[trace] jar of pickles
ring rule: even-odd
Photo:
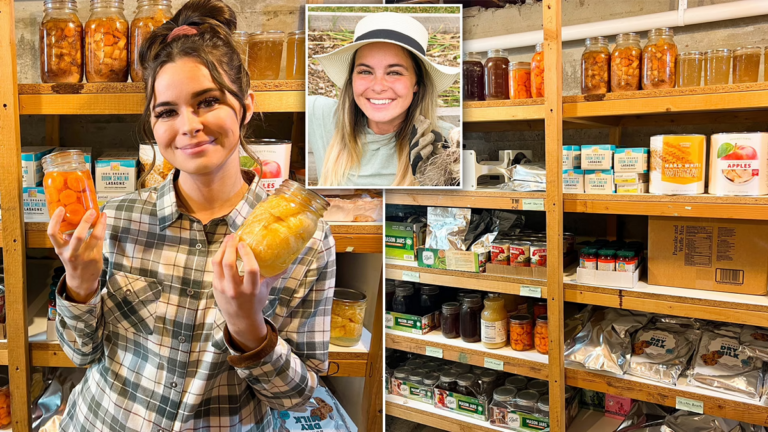
[[[761,51],[760,47],[754,46],[749,46],[745,47],[741,47],[735,50],[733,58],[733,84],[750,83],[758,82],[761,55]]]
[[[317,230],[318,222],[330,205],[323,197],[291,180],[284,180],[271,196],[258,204],[235,233],[239,240],[244,242],[251,248],[259,265],[262,276],[267,277],[275,276],[288,268],[304,249]]]
[[[509,67],[510,79],[509,77],[510,89],[510,99],[527,99],[532,97],[531,92],[531,62],[512,62]]]
[[[609,71],[611,59],[611,54],[608,48],[608,39],[604,37],[586,38],[586,47],[581,58],[581,91],[583,95],[594,94],[604,94],[608,92],[609,88]]]
[[[731,49],[720,49],[710,50],[706,52],[705,86],[721,85],[725,85],[729,84],[730,78],[732,53]]]
[[[82,81],[83,73],[82,47],[83,43],[83,26],[77,15],[77,2],[73,0],[45,0],[44,5],[45,12],[39,28],[40,58],[40,74],[42,83],[78,83]]]
[[[611,70],[610,74],[611,80],[610,92],[617,92],[636,91],[640,89],[640,68],[642,53],[639,34],[634,33],[617,34],[616,40],[616,44],[611,54]]]
[[[698,51],[691,51],[680,53],[677,58],[677,88],[696,87],[701,86],[704,57],[702,53]]]
[[[677,47],[674,41],[674,33],[672,29],[666,28],[659,28],[648,31],[648,41],[643,49],[642,58],[643,79],[641,87],[645,90],[650,90],[674,88],[676,83],[676,69]]]
[[[510,319],[509,323],[510,335],[510,343],[513,350],[520,351],[526,351],[534,348],[533,331],[533,321],[530,315],[513,315]]]
[[[264,32],[260,31],[251,34],[249,38],[248,47],[248,68],[249,74],[252,80],[278,80],[280,73],[284,40],[284,33],[281,31],[270,31]]]
[[[537,320],[534,332],[535,347],[537,351],[542,354],[548,354],[548,320],[547,315],[540,315]]]
[[[287,39],[286,70],[286,79],[291,80],[304,80],[306,75],[305,70],[305,64],[306,60],[305,56],[306,38],[306,32],[303,30],[296,30],[288,33]]]
[[[240,54],[243,66],[247,69],[248,57],[248,42],[250,35],[247,31],[236,31],[232,33],[238,53]]]
[[[45,173],[43,180],[43,185],[48,209],[51,216],[60,207],[65,208],[65,214],[59,230],[63,234],[74,232],[87,211],[91,209],[95,210],[97,217],[93,220],[92,227],[97,223],[99,212],[96,191],[90,170],[85,162],[85,154],[79,150],[69,150],[49,154],[42,158],[42,166]]]
[[[538,43],[535,48],[535,53],[531,62],[531,93],[533,98],[542,98],[545,96],[544,91],[544,73],[545,67],[544,60],[543,43]]]
[[[340,288],[334,289],[331,317],[331,332],[330,343],[335,345],[348,347],[357,345],[362,337],[363,329],[363,320],[367,298],[365,294],[350,289]]]
[[[462,67],[463,71],[463,79],[462,83],[463,91],[463,101],[485,101],[485,88],[484,67],[479,53],[465,53]]]
[[[124,0],[91,0],[91,13],[85,25],[85,74],[88,82],[127,82],[129,74],[129,25],[124,14]]]
[[[485,100],[502,100],[509,99],[509,61],[505,50],[498,49],[488,50],[488,56],[485,63]]]
[[[143,82],[143,72],[139,63],[139,53],[142,41],[154,30],[172,18],[173,14],[171,10],[171,0],[141,0],[138,2],[136,14],[130,25],[130,48],[131,52],[130,57],[131,61],[130,74],[132,82]]]

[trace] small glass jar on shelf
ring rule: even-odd
[[[611,54],[611,70],[610,74],[611,82],[610,92],[623,92],[640,90],[640,73],[642,53],[639,34],[634,33],[626,33],[617,35],[616,40],[616,44]]]
[[[733,58],[733,83],[737,84],[758,82],[761,56],[761,51],[760,47],[755,46],[739,47],[735,50]]]
[[[509,70],[510,99],[514,100],[519,99],[528,99],[532,97],[531,92],[531,62],[514,62],[510,63]]]
[[[413,284],[407,282],[405,283],[400,283],[396,284],[396,290],[391,311],[393,312],[412,315],[417,313],[418,307],[418,299],[414,293],[414,288]]]
[[[358,344],[363,334],[363,322],[367,298],[365,294],[354,290],[336,287],[334,291],[331,316],[331,332],[330,343],[339,346],[350,347]]]
[[[248,44],[248,69],[251,80],[278,80],[280,73],[283,49],[285,38],[284,32],[280,31],[258,31],[250,35]]]
[[[458,338],[460,335],[460,305],[456,301],[442,304],[441,323],[441,331],[444,338],[451,339]]]
[[[543,43],[538,43],[535,48],[535,52],[532,58],[531,65],[531,93],[533,98],[541,98],[545,97],[544,84],[544,75],[545,67],[544,60]]]
[[[129,36],[129,24],[124,14],[124,0],[91,0],[91,13],[84,27],[85,37],[85,73],[88,83],[101,82],[127,82],[129,74],[129,53],[130,49]]]
[[[77,2],[73,0],[45,0],[44,5],[45,12],[39,28],[40,64],[41,83],[81,83],[83,76],[83,59],[82,55],[83,37],[83,26],[77,15]]]
[[[733,54],[731,50],[723,48],[706,51],[706,58],[705,86],[722,85],[729,85],[731,69],[731,62]]]
[[[680,53],[677,58],[677,88],[696,87],[701,86],[704,57],[703,52],[695,51],[686,52]]]
[[[141,44],[145,38],[149,36],[152,31],[160,26],[173,17],[171,9],[171,0],[141,0],[138,2],[136,14],[130,25],[130,44],[131,52],[130,57],[131,61],[130,74],[132,82],[143,82],[143,72],[139,63],[139,53]]]
[[[537,318],[535,329],[534,331],[535,345],[536,350],[541,354],[548,354],[548,320],[547,315],[542,315]]]
[[[476,294],[470,294],[465,296],[462,304],[460,318],[460,333],[462,341],[469,343],[481,342],[481,316],[483,307],[480,295]]]
[[[286,45],[287,46],[286,63],[286,80],[304,80],[306,76],[305,64],[306,62],[305,54],[306,40],[306,32],[303,30],[296,30],[288,33]]]
[[[485,72],[485,100],[504,100],[509,99],[509,61],[505,50],[499,49],[488,50],[488,56],[485,62],[484,68]]]
[[[238,53],[240,54],[243,66],[247,69],[248,51],[248,42],[250,35],[247,31],[236,31],[232,33]]]
[[[584,95],[608,93],[610,81],[609,76],[611,54],[608,48],[608,39],[604,37],[595,37],[591,38],[587,38],[585,42],[586,46],[581,58],[581,91]]]
[[[533,321],[530,315],[519,314],[511,316],[509,323],[511,348],[516,351],[526,351],[534,348],[533,331]]]
[[[485,74],[483,62],[479,53],[465,53],[462,66],[463,72],[463,79],[462,83],[463,93],[463,101],[485,101]]]
[[[643,77],[642,86],[643,90],[652,90],[674,88],[676,83],[676,61],[678,50],[674,40],[674,33],[672,29],[666,28],[659,28],[648,31],[648,41],[643,49],[642,58]]]

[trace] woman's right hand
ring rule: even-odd
[[[51,217],[47,233],[56,252],[62,262],[66,272],[66,292],[75,302],[84,303],[92,298],[97,290],[103,267],[103,246],[106,230],[107,214],[101,213],[98,221],[94,224],[97,212],[91,209],[86,212],[73,234],[61,235],[60,227],[66,212],[64,208],[59,207]],[[93,224],[93,230],[88,237],[88,231]]]

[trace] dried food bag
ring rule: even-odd
[[[509,182],[505,183],[500,186],[500,190],[507,191],[527,192],[546,191],[546,183],[542,182],[535,182],[519,180],[510,180]]]
[[[762,395],[763,375],[763,362],[755,357],[751,357],[745,348],[740,345],[738,338],[719,334],[708,330],[703,333],[696,352],[688,378],[688,384],[725,392],[752,399],[759,399]]]
[[[691,329],[701,329],[704,323],[700,320],[693,318],[679,317],[675,316],[663,315],[655,315],[652,321],[653,323],[662,324],[672,324],[680,326],[684,328]]]
[[[666,418],[662,430],[664,432],[745,432],[738,422],[704,414],[699,414],[681,410],[670,415]]]
[[[745,326],[742,330],[739,340],[742,346],[746,349],[750,356],[756,357],[764,360],[768,360],[768,328],[749,326]]]
[[[714,333],[734,338],[739,338],[743,330],[743,326],[736,324],[727,323],[719,322],[714,322],[712,321],[705,324],[703,328]]]
[[[301,408],[285,411],[271,410],[276,432],[309,431],[357,432],[358,429],[336,399],[326,387],[318,386],[307,404]]]
[[[629,412],[620,425],[616,428],[616,432],[660,432],[662,426],[667,415],[666,407],[661,407],[655,404],[643,401],[638,401],[631,406]]]
[[[564,330],[565,350],[567,351],[575,345],[575,337],[581,332],[591,319],[596,309],[593,305],[588,305],[578,313],[575,315],[566,319],[564,323]]]
[[[469,245],[464,243],[464,239],[470,223],[471,215],[471,209],[465,208],[428,207],[427,212],[427,230],[425,246],[427,248],[442,250],[457,250],[466,251]]]
[[[637,376],[670,385],[676,386],[679,377],[686,368],[691,357],[695,351],[701,335],[701,330],[687,329],[676,324],[660,323],[651,323],[638,331],[633,337],[632,350],[628,373]]]
[[[464,238],[464,244],[473,245],[478,241],[486,237],[490,236],[490,242],[497,233],[489,233],[493,225],[493,221],[490,212],[484,210],[480,213],[471,213],[470,223]]]
[[[525,217],[517,214],[499,210],[493,210],[491,213],[494,224],[491,231],[496,230],[503,235],[517,235],[524,225]]]
[[[625,373],[628,367],[631,353],[631,334],[643,327],[651,318],[650,314],[617,309],[608,309],[603,311],[598,311],[574,339],[574,345],[565,352],[565,360],[579,363],[588,369],[609,371],[621,375]]]

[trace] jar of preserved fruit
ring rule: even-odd
[[[0,427],[4,428],[8,426],[12,423],[11,404],[11,397],[9,387],[9,383],[6,379],[1,388],[0,389]]]
[[[616,251],[611,249],[602,249],[598,251],[597,270],[602,271],[615,271],[616,267],[616,256],[615,258]]]
[[[545,67],[544,60],[543,43],[536,44],[535,51],[531,63],[531,93],[533,98],[542,98],[545,96],[544,91],[544,73]]]
[[[243,66],[247,69],[248,49],[248,42],[250,35],[247,31],[236,31],[232,33],[235,44],[239,54],[240,54]]]
[[[740,47],[734,52],[733,63],[733,84],[750,83],[758,82],[760,65],[761,51],[760,47],[752,46]]]
[[[485,100],[502,100],[509,99],[509,61],[505,50],[498,49],[488,50],[488,56],[485,63]]]
[[[526,351],[534,348],[533,331],[533,321],[530,315],[525,315],[521,314],[512,316],[509,321],[510,335],[510,343],[513,350],[520,351]]]
[[[329,203],[320,195],[291,180],[284,180],[271,196],[258,204],[235,233],[238,239],[246,243],[253,252],[258,263],[262,277],[275,276],[288,268],[304,249],[316,231],[319,220],[329,207]]]
[[[485,101],[485,88],[484,67],[479,53],[465,53],[463,65],[463,80],[462,84],[463,90],[463,101]]]
[[[677,88],[696,87],[701,86],[704,57],[702,53],[698,51],[690,51],[679,54],[677,58]]]
[[[466,396],[476,398],[479,396],[477,390],[477,385],[475,384],[476,378],[475,374],[468,373],[458,375],[457,380],[457,388],[456,393]]]
[[[286,72],[286,79],[291,80],[304,80],[306,76],[305,69],[306,57],[305,59],[306,32],[303,30],[296,30],[288,33],[287,38]]]
[[[526,390],[528,382],[528,378],[523,376],[518,375],[507,378],[504,385],[512,387],[519,391]]]
[[[127,82],[129,74],[129,24],[124,14],[124,0],[91,0],[91,13],[84,29],[85,35],[85,75],[88,82]]]
[[[171,9],[171,0],[141,0],[138,2],[136,14],[130,25],[130,57],[131,61],[130,74],[132,82],[143,82],[143,72],[139,63],[139,50],[143,41],[152,31],[160,26],[173,17]]]
[[[508,317],[504,304],[504,299],[500,297],[489,297],[484,302],[485,306],[481,316],[481,339],[484,347],[492,349],[501,348],[507,345]]]
[[[472,343],[481,341],[481,334],[480,330],[481,324],[481,317],[483,306],[479,295],[475,294],[465,296],[462,306],[460,317],[460,329],[461,339],[465,342]]]
[[[423,316],[434,312],[440,310],[439,297],[439,288],[435,286],[427,286],[425,285],[421,287],[420,304],[420,310],[419,314]]]
[[[83,43],[83,26],[77,15],[77,2],[73,0],[45,0],[44,5],[45,12],[39,29],[40,57],[40,74],[42,83],[78,83],[82,81],[83,73],[82,47]]]
[[[706,59],[705,86],[720,85],[729,85],[731,68],[732,52],[730,49],[715,49],[706,52]]]
[[[283,46],[285,41],[284,32],[280,31],[260,31],[251,34],[249,38],[248,53],[248,66],[249,74],[252,80],[275,80],[279,79],[283,50]]]
[[[548,354],[548,322],[547,315],[542,315],[537,318],[535,329],[534,331],[535,347],[537,351],[542,354]]]
[[[441,324],[441,330],[443,337],[450,339],[457,338],[460,336],[460,305],[456,302],[450,302],[442,305]]]
[[[583,95],[594,94],[606,94],[609,90],[609,71],[611,60],[611,53],[608,47],[608,39],[604,37],[595,37],[585,39],[586,47],[581,58],[581,91]]]
[[[60,207],[65,208],[65,215],[60,228],[61,234],[73,233],[87,211],[91,209],[95,210],[97,216],[93,221],[91,228],[97,223],[99,215],[99,209],[95,187],[91,172],[86,164],[84,152],[77,150],[69,150],[49,154],[41,159],[42,166],[45,173],[43,180],[43,184],[47,206],[50,217]]]
[[[532,97],[531,92],[531,62],[514,62],[509,65],[510,77],[510,99],[527,99]]]
[[[634,33],[617,34],[616,43],[611,55],[611,83],[610,92],[617,92],[636,91],[640,89],[640,71],[642,52],[639,35]]]
[[[457,388],[457,382],[456,380],[459,375],[457,371],[453,370],[450,370],[441,372],[439,381],[437,387],[442,390],[450,392],[456,392]]]
[[[340,288],[336,287],[334,291],[333,298],[331,318],[331,332],[330,343],[339,346],[351,347],[357,345],[362,337],[363,329],[363,322],[367,298],[365,294],[350,289]]]
[[[674,88],[676,83],[676,69],[677,47],[674,41],[674,33],[672,29],[666,28],[659,28],[648,31],[648,41],[643,49],[642,57],[643,73],[642,88],[648,90]]]
[[[392,308],[393,312],[412,315],[415,315],[417,311],[417,299],[414,294],[414,286],[409,284],[407,285],[400,285],[396,286],[396,290]]]

